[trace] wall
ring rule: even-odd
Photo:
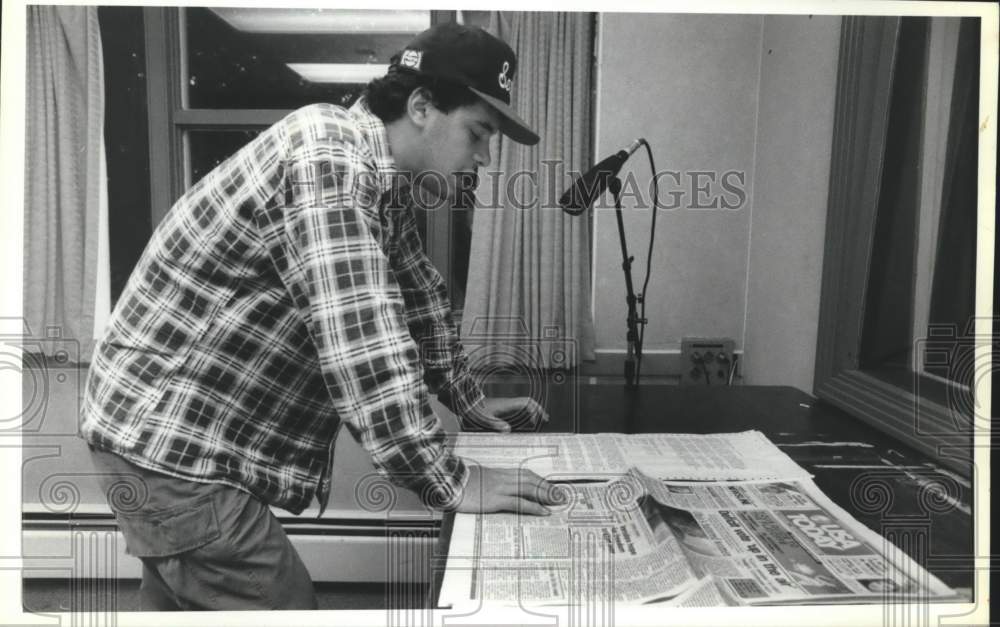
[[[646,353],[676,353],[684,336],[723,336],[735,339],[737,349],[745,349],[744,383],[791,385],[811,392],[817,317],[840,19],[835,17],[723,15],[605,14],[599,18],[596,130],[595,155],[603,158],[641,135],[651,143],[658,170],[680,173],[660,178],[660,198],[669,208],[658,212],[646,313],[649,319],[645,344]],[[594,308],[599,356],[624,352],[625,295],[614,209],[598,207],[594,218]],[[642,289],[650,221],[648,191],[643,205],[629,188],[630,177],[645,191],[652,176],[643,150],[632,157],[621,175],[625,183],[625,225],[637,291]]]
[[[766,385],[790,385],[812,392],[832,139],[840,18],[828,16],[773,16],[764,20],[754,195],[749,266],[749,295],[745,340],[747,383]]]
[[[679,209],[659,211],[647,308],[646,348],[656,350],[677,345],[683,335],[723,335],[740,339],[745,299],[745,266],[749,217],[747,205],[734,210],[691,208],[702,203],[689,189],[687,172],[728,170],[745,171],[751,181],[761,22],[758,16],[715,16],[648,14],[604,14],[600,17],[596,156],[610,154],[639,135],[645,137],[653,149],[657,169],[682,172],[680,187],[673,179],[663,178],[660,191],[664,204],[669,202],[668,192],[683,192]],[[599,348],[623,345],[625,310],[620,248],[613,209],[598,209],[595,218],[595,320]],[[637,292],[644,278],[650,219],[648,205],[639,208],[627,198],[623,201],[625,229],[630,253],[636,256],[633,272]],[[652,176],[643,151],[635,154],[622,171],[623,180],[630,176],[645,187]]]

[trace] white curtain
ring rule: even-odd
[[[566,173],[583,171],[591,160],[591,75],[593,31],[592,15],[584,13],[504,12],[492,14],[489,29],[512,47],[518,58],[512,105],[542,138],[536,147],[526,147],[501,137],[492,171],[496,171],[479,190],[479,203],[474,211],[468,281],[462,316],[462,341],[476,352],[475,367],[518,361],[510,346],[543,346],[538,353],[543,368],[566,368],[578,365],[581,359],[594,359],[594,332],[591,314],[590,236],[588,215],[568,216],[555,203],[567,183]]]
[[[27,8],[26,146],[25,161],[24,314],[28,333],[46,341],[32,342],[50,356],[60,347],[78,344],[80,361],[87,361],[110,307],[107,238],[107,206],[103,139],[104,119],[104,88],[101,43],[96,7],[31,6]]]

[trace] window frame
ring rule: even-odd
[[[973,475],[972,440],[975,429],[974,418],[929,397],[924,388],[894,384],[859,366],[859,358],[865,301],[888,120],[895,50],[900,28],[900,18],[880,16],[844,16],[842,30],[822,282],[814,386],[815,395],[896,438],[968,478]]]
[[[292,111],[283,109],[219,109],[183,108],[180,82],[184,76],[182,7],[145,7],[143,11],[146,47],[149,135],[151,218],[154,230],[186,188],[183,136],[187,130],[246,130],[267,128]],[[451,276],[452,220],[451,211],[430,211],[425,213],[426,229],[424,248],[430,260],[447,282]],[[456,21],[457,11],[431,10],[431,24]]]

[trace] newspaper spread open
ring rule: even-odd
[[[614,481],[564,484],[567,504],[545,517],[500,514],[456,516],[439,605],[456,607],[484,602],[521,605],[582,604],[589,597],[624,604],[660,603],[686,607],[731,605],[954,600],[954,592],[898,549],[828,499],[810,479],[725,482],[663,481],[632,469]]]
[[[736,433],[704,434],[519,434],[463,433],[457,435],[454,446],[455,454],[486,466],[502,468],[526,468],[544,476],[565,479],[620,475],[634,466],[650,476],[673,479],[710,480],[733,479],[806,478],[811,476],[760,432],[753,430]]]

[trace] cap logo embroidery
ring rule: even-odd
[[[498,76],[498,82],[500,87],[509,93],[512,86],[512,79],[507,75],[510,70],[510,63],[504,60],[501,71]]]
[[[401,66],[419,70],[422,58],[422,51],[412,50],[405,50],[401,57],[400,64]]]

